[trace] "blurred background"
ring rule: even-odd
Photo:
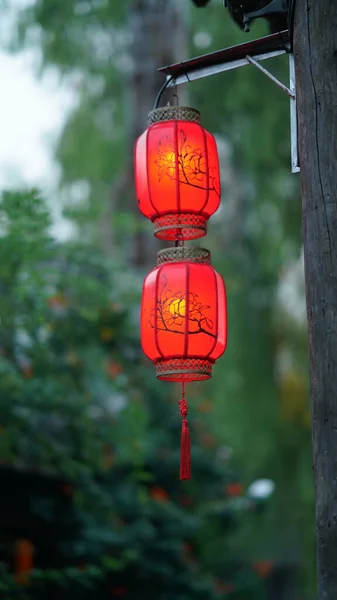
[[[289,98],[252,66],[197,81],[178,89],[179,102],[200,109],[203,126],[216,136],[221,160],[222,205],[209,224],[209,234],[202,244],[211,249],[214,265],[226,281],[229,306],[229,344],[209,382],[187,385],[192,446],[193,476],[189,483],[178,480],[180,423],[177,405],[179,390],[172,384],[156,381],[155,370],[141,354],[139,335],[139,303],[143,277],[155,265],[157,248],[150,223],[138,213],[133,184],[132,146],[147,124],[147,114],[163,81],[157,67],[269,34],[268,24],[259,20],[247,35],[232,21],[221,0],[213,0],[203,9],[189,0],[2,0],[0,27],[0,138],[1,230],[0,317],[0,593],[2,600],[83,600],[117,598],[128,600],[315,600],[314,510],[311,463],[306,324],[300,224],[299,177],[290,173]],[[286,83],[289,63],[284,55],[267,63],[268,68]]]

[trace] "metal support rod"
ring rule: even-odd
[[[291,169],[292,173],[298,173],[300,169],[298,151],[298,138],[297,115],[296,88],[296,83],[294,61],[294,57],[291,52],[289,55],[290,89],[292,93],[292,97],[290,99],[290,123],[291,145]]]
[[[175,84],[177,85],[233,69],[250,64],[245,57],[248,55],[258,61],[264,60],[290,52],[291,48],[288,29],[267,36],[206,54],[162,67],[159,70],[169,78],[171,76],[170,86]]]
[[[252,56],[247,55],[246,58],[249,63],[253,65],[259,70],[263,73],[275,83],[284,91],[285,91],[290,98],[295,99],[295,94],[284,84],[276,77],[261,65],[260,65],[258,61],[251,57]]]
[[[177,85],[185,84],[195,80],[228,71],[249,65],[249,60],[245,57],[240,59],[213,65],[208,65],[189,70],[188,73],[184,73],[182,65],[182,72],[176,75],[168,74],[166,79],[168,88]],[[264,60],[276,57],[281,55],[286,54],[286,50],[274,50],[276,51],[269,52],[256,56],[257,61]]]

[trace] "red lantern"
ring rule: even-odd
[[[227,337],[225,288],[223,280],[210,264],[210,251],[197,248],[170,248],[158,252],[158,266],[146,277],[143,288],[141,316],[141,339],[143,351],[156,365],[158,379],[183,382],[207,379],[211,376],[212,366],[225,350]]]
[[[188,407],[184,394],[184,386],[185,382],[207,379],[211,376],[212,366],[225,350],[227,339],[227,320],[225,287],[223,280],[210,264],[210,252],[206,249],[177,247],[163,250],[158,253],[158,266],[146,277],[143,287],[141,313],[141,339],[143,351],[156,365],[158,379],[181,382],[183,389],[180,411],[183,421],[181,452],[181,479],[190,479],[190,445],[187,418]]]
[[[137,139],[134,156],[136,188],[139,207],[142,213],[154,222],[154,233],[156,237],[167,240],[192,239],[206,235],[208,218],[218,209],[220,201],[220,180],[218,155],[215,138],[200,125],[200,113],[193,108],[169,107],[154,109],[149,116],[150,127]]]

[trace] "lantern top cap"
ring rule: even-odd
[[[211,254],[209,250],[202,248],[194,247],[190,248],[182,247],[174,247],[172,248],[167,248],[160,250],[157,254],[157,265],[161,265],[166,263],[179,262],[190,262],[211,265]]]
[[[148,121],[149,125],[159,122],[171,120],[179,120],[192,122],[196,123],[200,123],[200,112],[195,109],[190,107],[176,106],[164,106],[166,107],[157,108],[151,111],[148,115]]]

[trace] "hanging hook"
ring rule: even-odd
[[[177,91],[177,85],[175,84],[173,88],[173,100],[174,98],[176,102],[176,106],[179,106],[179,99]]]
[[[160,101],[163,93],[165,90],[169,85],[175,78],[176,77],[172,75],[172,76],[166,78],[166,79],[159,91],[156,98],[154,105],[154,109],[157,109],[159,106]]]

